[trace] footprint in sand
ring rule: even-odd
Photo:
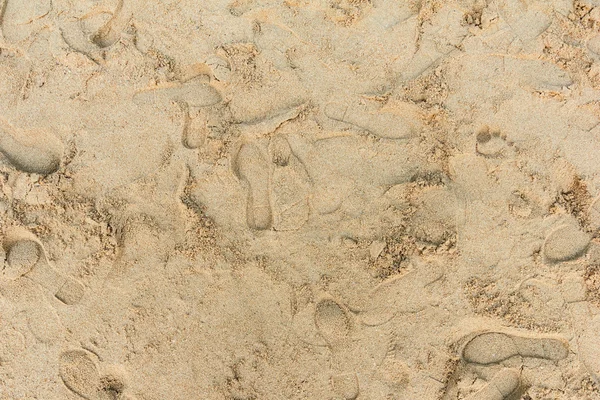
[[[331,384],[335,393],[337,394],[345,400],[352,400],[357,398],[360,393],[359,390],[359,385],[358,378],[356,373],[343,373],[331,377]]]
[[[139,4],[139,0],[119,0],[115,9],[110,19],[94,34],[90,38],[92,42],[100,48],[106,48],[116,43],[120,38],[121,34],[126,28],[133,16],[135,10]]]
[[[88,12],[81,11],[81,15],[73,16],[65,19],[61,25],[61,33],[64,40],[72,49],[87,56],[99,64],[103,61],[102,51],[118,42],[140,4],[139,0],[119,0],[114,10],[109,13],[98,7],[86,11]]]
[[[349,124],[360,129],[366,130],[377,137],[391,139],[404,139],[416,136],[423,128],[420,119],[420,111],[418,107],[407,103],[398,105],[397,110],[370,112],[355,104],[344,104],[336,102],[331,102],[326,105],[324,111],[325,115],[331,119]]]
[[[359,383],[356,374],[351,365],[344,365],[345,352],[350,349],[344,349],[352,339],[350,336],[354,328],[354,323],[347,308],[336,301],[332,297],[327,296],[318,301],[315,308],[314,318],[314,322],[318,332],[328,344],[334,354],[334,358],[339,358],[334,367],[335,371],[331,378],[331,383],[334,391],[345,399],[352,400],[358,397],[360,392],[359,387]]]
[[[332,360],[331,373],[330,379],[332,390],[343,399],[352,400],[357,398],[363,390],[369,392],[367,387],[361,389],[362,384],[368,385],[364,379],[368,379],[377,368],[382,365],[388,352],[388,330],[382,324],[378,326],[369,326],[365,324],[350,310],[346,306],[330,295],[324,294],[315,303],[310,305],[296,315],[293,323],[294,329],[300,339],[314,346],[323,346],[329,348]]]
[[[236,176],[247,188],[247,200],[246,219],[248,227],[257,230],[265,230],[271,228],[273,224],[273,213],[271,201],[272,190],[271,186],[272,174],[271,170],[274,165],[287,165],[290,156],[288,147],[283,145],[281,138],[274,140],[271,147],[267,136],[275,131],[285,122],[298,116],[303,107],[299,106],[285,109],[266,118],[251,122],[238,124],[243,139],[232,159],[232,168]]]
[[[487,327],[482,330],[475,330],[465,336],[460,340],[462,344],[459,351],[463,363],[463,367],[475,371],[479,375],[489,376],[488,374],[503,366],[505,361],[510,364],[511,368],[502,368],[481,388],[465,398],[469,400],[498,400],[519,399],[528,386],[523,382],[529,382],[531,378],[524,379],[522,375],[523,369],[515,369],[515,361],[522,366],[526,365],[524,358],[530,358],[550,361],[555,363],[568,357],[569,353],[569,346],[567,341],[558,335],[537,333],[508,328],[488,329]],[[457,394],[454,385],[451,381],[444,398],[452,398]],[[485,321],[485,326],[489,326],[489,321]]]
[[[55,137],[48,133],[44,132],[23,131],[13,126],[7,121],[0,117],[0,151],[16,169],[29,173],[34,173],[42,175],[47,175],[57,171],[60,168],[63,149],[61,142]]]
[[[496,129],[485,126],[478,131],[476,138],[476,151],[479,155],[490,158],[497,158],[508,155],[510,151],[510,148],[504,136]]]
[[[21,353],[25,350],[25,339],[23,335],[19,330],[7,323],[5,324],[8,325],[0,330],[0,365],[10,362],[18,358]],[[5,309],[2,309],[3,318],[7,318],[4,313]]]
[[[125,371],[119,366],[99,366],[97,361],[98,357],[94,354],[85,350],[79,349],[73,349],[62,352],[59,357],[59,375],[64,384],[70,391],[84,399],[93,400],[133,400],[134,398],[131,394],[127,393],[128,387]]]
[[[246,218],[247,224],[251,229],[262,230],[269,229],[272,224],[272,214],[270,196],[270,167],[265,151],[259,147],[258,142],[251,142],[242,144],[233,160],[233,169],[236,175],[247,187],[247,199]]]
[[[453,235],[456,231],[456,227],[460,205],[457,198],[448,190],[444,188],[433,188],[425,190],[415,203],[417,211],[411,217],[412,223],[410,229],[411,234],[419,240],[436,245],[441,244]]]
[[[584,326],[578,338],[578,354],[581,361],[585,368],[595,381],[600,385],[600,314],[592,317],[588,314],[584,323]]]
[[[136,104],[142,105],[149,104],[166,104],[172,101],[185,103],[189,106],[196,107],[204,107],[213,105],[218,103],[223,99],[216,88],[199,78],[195,78],[184,82],[163,84],[141,90],[134,95],[133,100]]]
[[[42,343],[54,343],[62,337],[64,329],[56,312],[45,300],[43,290],[48,290],[59,300],[68,305],[77,304],[83,295],[85,289],[80,282],[57,271],[50,265],[44,247],[36,236],[24,229],[15,227],[7,230],[3,244],[6,255],[6,265],[0,275],[0,294],[12,304],[11,312],[3,312],[3,318],[7,321],[16,323],[20,318],[23,322],[25,327]],[[21,348],[15,340],[15,335],[8,332],[0,343],[1,351],[5,356],[0,356],[6,359],[6,354],[17,354],[13,350]]]
[[[492,377],[492,379],[481,389],[465,398],[465,400],[496,400],[519,399],[521,398],[521,374],[517,369],[505,368]]]
[[[22,41],[30,37],[35,31],[42,30],[44,25],[44,21],[39,21],[49,14],[52,9],[52,0],[32,0],[28,1],[14,0],[6,0],[0,3],[0,23],[4,38],[13,43]]]
[[[442,174],[440,167],[427,161],[419,149],[416,141],[383,140],[375,141],[363,136],[353,135],[334,136],[314,141],[297,134],[288,134],[287,140],[292,153],[303,165],[312,183],[311,207],[319,214],[333,213],[341,207],[345,200],[368,188],[384,189],[396,185],[409,182],[421,176],[436,175]]]
[[[206,116],[202,113],[198,116],[192,117],[192,113],[189,104],[186,102],[180,101],[178,104],[184,116],[182,136],[182,144],[188,149],[196,149],[200,147],[205,143],[208,133],[207,120]]]
[[[576,221],[573,219],[553,230],[546,238],[543,247],[543,254],[546,260],[551,263],[572,260],[577,258],[584,254],[587,249],[591,239],[590,235],[580,229]]]
[[[484,365],[495,364],[516,356],[524,357],[545,359],[555,361],[563,359],[568,356],[568,345],[566,341],[561,338],[549,335],[533,334],[525,332],[513,332],[490,331],[475,334],[464,346],[461,353],[463,360],[469,363]]]
[[[353,323],[348,310],[342,305],[330,297],[323,297],[316,305],[314,317],[315,325],[322,336],[331,346],[335,346],[341,341],[345,340],[350,334],[353,327]]]
[[[310,209],[308,201],[310,193],[310,180],[304,168],[297,158],[293,157],[286,139],[282,136],[276,136],[271,138],[269,145],[269,152],[274,168],[272,169],[271,186],[273,205],[273,229],[276,231],[294,231],[303,227],[309,219],[310,215]]]
[[[208,117],[205,108],[221,102],[222,98],[218,90],[196,75],[194,78],[177,83],[171,83],[144,89],[137,92],[133,97],[133,101],[140,106],[149,105],[163,105],[173,102],[177,104],[183,114],[183,125],[181,141],[184,147],[188,149],[197,149],[203,145],[208,135]]]
[[[319,153],[317,149],[310,141],[299,135],[289,135],[287,138],[292,153],[300,160],[307,172],[311,180],[313,187],[313,192],[311,202],[312,207],[320,214],[328,214],[336,211],[353,188],[355,184],[349,179],[340,177],[335,167],[328,161],[324,155]]]
[[[383,281],[372,291],[369,303],[361,313],[360,316],[363,323],[369,326],[375,326],[383,324],[389,321],[397,315],[405,313],[416,313],[425,309],[430,305],[428,295],[426,295],[428,286],[441,279],[445,274],[444,268],[436,263],[426,263],[415,259],[411,261],[415,266],[413,270],[401,275],[395,275]]]
[[[15,227],[7,231],[3,245],[6,252],[6,256],[9,268],[7,271],[3,271],[5,276],[13,279],[17,279],[23,276],[33,281],[52,293],[55,297],[64,303],[70,305],[78,303],[84,293],[84,286],[76,280],[57,271],[51,266],[44,248],[42,244],[35,235],[23,228]]]

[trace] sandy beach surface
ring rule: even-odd
[[[0,400],[585,400],[600,400],[600,0],[53,0],[0,0]]]

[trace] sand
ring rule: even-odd
[[[600,399],[600,1],[594,0],[78,0],[0,0],[0,399],[197,400],[501,400]]]

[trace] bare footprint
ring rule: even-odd
[[[29,279],[22,278],[13,280],[4,280],[0,286],[0,299],[6,299],[10,305],[9,309],[2,309],[0,319],[6,327],[10,327],[17,328],[21,333],[28,329],[38,341],[44,343],[48,344],[56,342],[62,338],[64,334],[64,328],[55,310],[46,301],[41,287],[37,284]],[[4,336],[0,335],[1,342]]]
[[[63,149],[59,140],[55,137],[47,133],[37,132],[25,132],[14,127],[0,116],[0,152],[18,169],[25,172],[46,175],[55,172],[60,167]]]
[[[411,105],[403,104],[399,113],[381,111],[375,112],[369,112],[364,110],[358,106],[353,104],[347,105],[335,102],[331,102],[326,105],[324,111],[326,116],[334,120],[347,123],[368,131],[374,135],[382,138],[395,139],[403,139],[412,137],[418,134],[422,127],[419,121],[419,116],[418,107]]]
[[[64,275],[55,270],[50,264],[43,246],[39,240],[35,235],[23,228],[15,227],[6,232],[6,236],[3,245],[6,252],[8,265],[15,272],[10,274],[15,278],[25,276],[51,292],[62,302],[69,305],[78,303],[84,293],[84,288],[82,284],[73,278]]]
[[[331,384],[334,392],[344,399],[352,400],[358,397],[360,389],[358,380],[355,372],[351,372],[353,367],[341,361],[345,358],[344,353],[348,351],[348,342],[352,340],[350,336],[353,329],[353,321],[347,308],[328,295],[318,301],[315,308],[314,319],[314,323],[319,333],[325,340],[332,351],[334,358],[338,359],[334,364],[334,369],[341,372],[334,373],[331,377]]]
[[[465,400],[507,400],[511,399],[515,400],[521,398],[521,379],[519,371],[515,369],[505,368],[499,372],[489,381],[487,385],[475,393],[465,398]]]
[[[359,374],[368,380],[374,370],[383,364],[389,349],[389,331],[385,328],[364,325],[347,306],[328,294],[322,294],[315,303],[310,303],[295,315],[292,323],[293,329],[299,339],[310,345],[320,348],[328,347],[331,357],[331,371],[330,380],[331,386],[337,397],[350,400],[358,398],[362,390],[368,391],[370,386],[368,382],[361,390],[362,381],[359,385]]]
[[[236,154],[233,159],[233,169],[238,178],[246,184],[248,188],[246,218],[247,224],[251,229],[262,230],[270,228],[272,224],[272,214],[270,200],[270,175],[269,162],[257,144],[253,143],[243,143]]]
[[[274,214],[273,229],[276,231],[294,231],[299,229],[306,224],[309,219],[310,213],[310,209],[308,201],[310,193],[310,180],[302,164],[296,158],[292,156],[289,146],[285,138],[280,136],[276,136],[271,138],[269,145],[269,152],[271,161],[275,166],[272,171],[271,183],[273,214]]]
[[[478,132],[476,136],[476,149],[477,153],[485,157],[495,158],[507,155],[509,151],[509,147],[505,139],[497,129],[491,129],[487,126],[483,126]]]
[[[568,346],[567,342],[561,339],[545,335],[536,335],[517,333],[507,333],[496,331],[491,331],[477,334],[469,340],[463,348],[462,353],[462,357],[466,362],[485,365],[497,363],[515,356],[546,359],[556,361],[566,358],[568,354]]]

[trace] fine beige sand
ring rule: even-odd
[[[600,0],[0,0],[0,400],[594,400],[600,397]]]

